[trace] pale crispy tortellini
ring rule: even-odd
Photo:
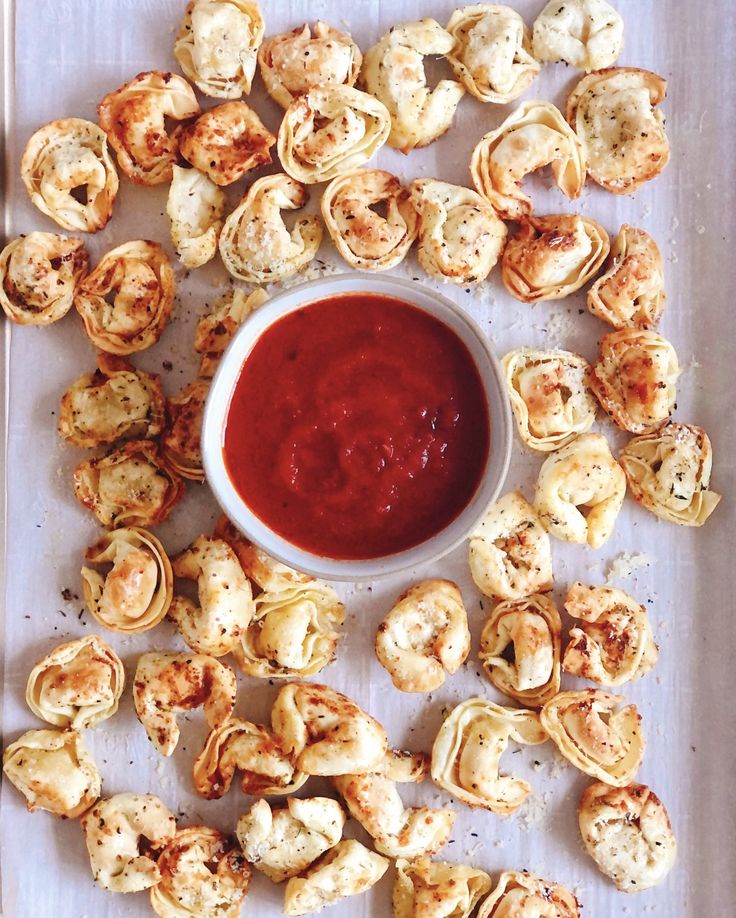
[[[388,144],[404,153],[432,143],[448,130],[465,89],[460,82],[442,78],[432,90],[428,87],[423,58],[427,55],[448,55],[455,45],[455,39],[433,19],[426,18],[393,27],[372,47],[366,52],[361,73],[361,79],[367,90],[384,104],[390,113],[391,127]]]
[[[665,97],[667,83],[663,78],[649,71],[636,68],[612,68],[583,77],[568,98],[566,116],[582,143],[589,176],[607,190],[616,194],[630,194],[641,184],[654,178],[663,171],[670,158],[669,144],[664,129],[664,118],[658,107]]]
[[[580,289],[598,273],[609,252],[610,242],[605,229],[593,219],[575,214],[557,214],[540,217],[525,217],[504,249],[501,267],[501,274],[504,285],[510,294],[522,302],[533,303],[538,301],[562,299]]]
[[[197,378],[176,395],[166,400],[167,418],[166,428],[161,439],[162,452],[173,469],[184,478],[195,481],[204,481],[205,477],[201,448],[201,433],[205,402],[209,391],[210,380]]]
[[[146,794],[121,793],[111,797],[101,799],[81,820],[93,875],[98,885],[109,891],[123,893],[138,892],[156,885],[162,878],[154,855],[172,841],[176,832],[175,817],[157,796]]]
[[[561,61],[584,71],[601,70],[611,66],[620,55],[623,45],[624,21],[620,14],[605,0],[550,0],[535,20],[533,31],[533,54],[538,61],[547,62]]]
[[[6,777],[25,797],[29,812],[41,809],[64,818],[76,818],[86,811],[98,798],[101,790],[101,780],[98,770],[81,734],[75,730],[59,730],[44,729],[28,731],[6,747],[3,756],[3,771]]]
[[[262,591],[273,593],[288,591],[313,582],[314,577],[291,568],[267,554],[264,550],[249,541],[224,514],[218,519],[213,535],[228,542],[236,554],[245,573]]]
[[[397,861],[397,873],[393,890],[392,902],[394,918],[469,918],[479,901],[492,887],[491,877],[487,873],[466,865],[443,862],[434,862],[423,856],[417,860],[402,859]]]
[[[721,495],[709,489],[712,461],[712,451],[710,439],[703,429],[693,425],[670,423],[659,430],[630,439],[619,455],[633,497],[647,509],[662,519],[682,525],[702,526],[720,502]]]
[[[609,539],[623,502],[626,489],[626,478],[621,467],[613,457],[605,437],[596,433],[586,433],[579,436],[569,444],[549,456],[542,465],[537,482],[534,506],[544,527],[553,535],[563,540],[599,548]]]
[[[295,97],[303,94],[319,84],[331,84],[353,86],[356,82],[362,61],[361,52],[349,34],[340,31],[319,19],[315,22],[313,35],[308,24],[266,39],[259,49],[258,58],[261,75],[267,91],[282,108],[287,109]]]
[[[577,435],[588,431],[595,420],[596,403],[587,385],[591,366],[582,356],[565,350],[537,350],[522,347],[509,353],[503,358],[502,368],[519,435],[523,442],[531,448],[543,452],[553,451],[571,442]]]
[[[62,227],[70,231],[96,232],[104,227],[110,219],[119,184],[117,172],[109,151],[106,133],[96,124],[79,118],[67,118],[51,122],[37,130],[28,141],[20,163],[21,177],[33,204]]]
[[[239,327],[251,313],[267,300],[268,296],[263,288],[256,288],[249,293],[238,287],[233,287],[228,293],[215,303],[211,310],[199,319],[196,326],[194,343],[195,351],[201,355],[199,371],[199,377],[211,379],[222,355]]]
[[[547,736],[536,711],[506,708],[482,698],[472,698],[455,707],[444,721],[435,739],[432,751],[431,776],[436,784],[470,807],[481,807],[500,815],[509,814],[522,805],[533,790],[524,779],[499,772],[500,760],[511,738],[518,744],[537,745],[546,742]]]
[[[176,557],[173,563],[174,574],[178,577],[197,582],[198,604],[181,595],[175,596],[168,613],[174,620],[184,640],[195,652],[219,657],[233,651],[248,628],[254,610],[251,586],[230,546],[223,540],[201,535],[187,549]]]
[[[158,243],[145,240],[137,240],[122,244],[106,253],[91,273],[82,280],[75,295],[75,306],[83,321],[86,332],[94,345],[105,352],[124,356],[148,348],[159,340],[173,308],[175,285],[173,270],[167,255]]]
[[[82,572],[84,598],[89,611],[98,622],[111,630],[128,634],[144,632],[158,624],[166,615],[173,597],[173,573],[170,561],[160,541],[151,533],[141,528],[128,527],[116,529],[106,534],[85,552],[85,561],[96,567],[83,567]],[[94,569],[100,565],[111,566],[103,572]]]
[[[161,454],[157,442],[150,440],[131,440],[101,457],[83,461],[75,469],[73,483],[75,495],[80,502],[93,511],[103,526],[129,525],[136,526],[153,526],[163,521],[183,495],[184,483]]]
[[[226,203],[225,193],[205,175],[196,169],[186,169],[174,164],[167,202],[167,212],[171,225],[171,238],[180,260],[188,268],[199,267],[211,260],[217,252],[217,242],[222,225]]]
[[[185,75],[207,96],[229,99],[237,99],[250,92],[256,65],[257,52],[264,35],[265,25],[259,4],[250,0],[191,0],[187,7],[174,45],[174,54]]]
[[[477,284],[484,280],[498,261],[506,240],[507,228],[492,208],[480,195],[468,188],[432,179],[420,179],[410,183],[411,199],[420,216],[418,256],[421,265],[430,276],[459,285]]]
[[[483,902],[477,914],[477,918],[580,918],[580,905],[575,896],[563,886],[526,872],[506,871],[500,875],[496,886],[492,892]]]
[[[580,833],[586,848],[602,873],[611,878],[620,891],[630,893],[646,890],[662,882],[674,865],[677,854],[677,844],[666,808],[647,785],[633,784],[619,788],[613,788],[604,783],[596,783],[585,789],[578,810]]]
[[[238,820],[236,833],[246,859],[274,883],[279,883],[301,873],[322,855],[340,841],[346,819],[344,811],[338,802],[326,797],[297,798],[289,796],[284,807],[274,808],[265,800],[258,800]]]
[[[177,137],[167,132],[167,121],[182,121],[199,114],[200,108],[191,86],[179,75],[161,71],[141,72],[132,80],[105,96],[97,106],[99,121],[117,155],[118,163],[123,172],[135,183],[148,186],[171,181],[173,164],[177,161],[178,144]]]
[[[236,696],[236,677],[230,668],[213,657],[203,654],[154,652],[146,653],[139,657],[134,678],[133,695],[136,713],[154,747],[164,756],[170,756],[178,744],[180,732],[175,715],[202,706],[209,726],[215,728],[225,723],[232,713]]]
[[[290,916],[306,915],[338,902],[345,898],[363,893],[377,883],[389,867],[389,860],[371,851],[359,842],[352,839],[345,839],[338,843],[301,876],[291,878],[286,885],[284,900],[284,914]]]
[[[152,910],[162,918],[239,918],[242,904],[249,887],[251,872],[235,842],[215,829],[197,825],[178,830],[175,836],[162,850],[156,863],[162,879],[149,891]]]
[[[533,508],[519,492],[510,492],[493,504],[469,540],[469,562],[471,575],[476,585],[484,595],[503,600],[518,600],[530,595],[551,589],[553,580],[550,539]]]
[[[45,326],[63,318],[72,306],[77,286],[88,270],[88,256],[82,241],[76,238],[41,232],[32,232],[10,242],[0,253],[0,305],[8,318],[17,324]]]
[[[430,692],[444,684],[446,674],[454,674],[466,660],[470,647],[470,637],[467,614],[459,587],[451,581],[435,579],[423,581],[412,586],[399,597],[378,628],[375,640],[375,650],[379,661],[389,674],[395,687],[405,692]]]
[[[668,421],[676,402],[676,385],[680,370],[676,352],[671,343],[654,331],[643,329],[622,329],[603,336],[599,344],[600,352],[590,376],[590,386],[601,405],[617,426],[634,433],[643,433],[655,430]]]
[[[372,770],[380,764],[388,748],[386,733],[382,726],[347,696],[327,686],[314,683],[289,683],[279,691],[271,712],[272,728],[281,739],[285,749],[296,758],[297,767],[308,774],[325,776],[360,773]]]
[[[380,271],[395,267],[404,259],[419,231],[419,217],[409,191],[395,175],[381,170],[355,170],[335,178],[324,191],[321,201],[321,211],[329,233],[340,254],[350,266],[363,270]],[[377,206],[385,207],[385,216],[377,211]]]
[[[585,157],[581,143],[560,112],[551,102],[531,100],[521,104],[499,127],[484,135],[473,150],[471,161],[471,174],[476,188],[503,219],[516,220],[532,214],[532,200],[521,191],[523,177],[550,164],[555,182],[566,197],[576,199],[581,193],[586,173]]]
[[[96,725],[115,714],[125,685],[125,675],[122,661],[109,645],[96,635],[90,635],[74,641],[59,645],[35,665],[29,676],[26,689],[26,702],[33,713],[46,722],[62,728],[85,729]]]
[[[453,12],[446,29],[456,41],[447,58],[457,77],[474,97],[483,102],[503,104],[513,101],[526,90],[540,72],[540,65],[531,54],[531,34],[520,15],[508,6],[482,3],[464,7]]]
[[[593,587],[575,581],[570,588],[565,600],[565,608],[569,615],[580,622],[570,631],[570,640],[563,656],[563,670],[605,686],[617,686],[642,676],[657,663],[658,653],[645,608],[622,590],[605,587]]]
[[[581,771],[612,786],[623,787],[633,779],[641,763],[646,745],[640,715],[635,705],[631,704],[621,707],[624,697],[596,689],[587,690],[562,692],[545,704],[540,713],[542,726],[565,758]]]
[[[281,172],[256,180],[251,186],[242,201],[227,218],[219,240],[219,249],[224,264],[229,273],[236,278],[253,283],[273,283],[292,276],[303,268],[315,257],[322,238],[322,227],[318,215],[301,216],[288,231],[280,210],[298,210],[308,201],[305,186]]]
[[[71,384],[61,399],[58,431],[64,439],[76,446],[90,448],[108,445],[123,439],[154,438],[162,432],[165,418],[165,402],[159,376],[137,369],[125,358],[99,352],[97,356],[97,370],[82,375]]]
[[[487,620],[481,633],[479,657],[487,677],[497,689],[522,704],[532,707],[540,707],[556,695],[560,686],[561,620],[555,605],[545,596],[538,594],[520,600],[503,602],[497,605]]]

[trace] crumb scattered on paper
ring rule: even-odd
[[[606,572],[605,584],[610,587],[614,581],[627,578],[632,576],[636,570],[648,567],[655,563],[655,559],[650,555],[643,553],[635,553],[623,552],[611,561]]]

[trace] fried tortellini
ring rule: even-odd
[[[470,637],[467,614],[459,587],[451,581],[435,579],[423,581],[412,586],[401,595],[378,628],[375,640],[375,650],[379,663],[387,670],[395,687],[405,692],[430,692],[444,684],[446,674],[453,675],[466,660],[470,647]]]
[[[712,461],[712,449],[710,439],[703,429],[693,425],[670,423],[659,430],[631,439],[620,453],[619,458],[632,494],[636,501],[663,520],[689,526],[702,526],[721,500],[721,495],[709,489]]]
[[[525,303],[562,299],[580,289],[598,273],[609,252],[610,242],[605,229],[593,219],[575,214],[557,214],[540,217],[526,217],[521,220],[515,235],[511,237],[503,252],[501,272],[503,284],[513,297]]]
[[[366,52],[361,73],[361,79],[367,90],[384,104],[390,114],[390,132],[387,144],[404,153],[432,143],[448,130],[459,102],[465,91],[462,83],[445,79],[440,80],[432,90],[428,87],[423,58],[427,55],[448,55],[455,45],[455,39],[433,19],[426,18],[393,27],[372,47]]]
[[[43,729],[29,731],[7,746],[3,754],[3,771],[8,781],[20,791],[26,799],[27,808],[31,812],[42,809],[62,818],[77,818],[98,800],[101,788],[101,779],[95,763],[85,744],[82,734],[75,730],[59,730]]]
[[[37,130],[28,141],[22,157],[20,167],[21,177],[33,204],[43,213],[67,230],[94,233],[103,228],[110,219],[119,184],[118,175],[108,148],[107,135],[97,124],[79,118],[67,118],[51,122]]]
[[[175,817],[157,796],[146,794],[120,793],[111,797],[102,799],[82,817],[81,821],[94,879],[103,889],[120,893],[138,892],[156,885],[162,876],[155,859],[157,853],[172,841],[176,833]]]
[[[29,676],[26,689],[26,701],[33,714],[54,726],[78,730],[95,726],[115,714],[125,685],[125,675],[122,661],[110,646],[95,634],[59,645],[35,665]]]
[[[179,75],[162,71],[141,72],[132,80],[105,96],[97,106],[99,122],[116,154],[120,168],[135,183],[148,186],[171,182],[173,165],[177,162],[178,138],[167,131],[167,121],[181,122],[199,114],[200,108],[192,87]]]
[[[454,11],[447,26],[448,32],[456,41],[447,58],[457,77],[474,97],[483,102],[503,104],[513,101],[526,90],[540,72],[540,65],[531,54],[531,34],[520,15],[508,6],[482,3],[468,6]]]
[[[8,319],[18,324],[44,326],[57,321],[65,316],[72,306],[76,289],[88,269],[88,256],[82,241],[76,238],[41,232],[32,232],[10,242],[0,253],[0,305]]]
[[[469,918],[482,898],[492,887],[491,877],[487,873],[466,865],[443,862],[433,862],[425,857],[416,860],[401,859],[396,862],[397,872],[393,890],[392,903],[394,918],[417,918],[431,915],[435,918]]]
[[[620,891],[630,893],[648,889],[662,882],[674,865],[677,854],[677,844],[666,808],[648,786],[633,783],[621,788],[613,788],[604,783],[595,783],[587,788],[583,794],[578,809],[580,833],[586,848],[600,870],[611,879]]]
[[[165,617],[173,597],[173,573],[170,561],[161,543],[152,533],[137,527],[117,528],[106,534],[85,552],[85,561],[94,566],[111,566],[103,573],[92,567],[82,567],[83,590],[86,605],[93,617],[106,628],[125,634],[141,633],[154,627]]]
[[[395,175],[381,170],[355,170],[334,178],[322,194],[321,209],[326,227],[341,256],[353,268],[372,271],[382,271],[396,266],[404,259],[419,232],[419,217],[409,191]],[[385,207],[385,216],[377,211],[377,207]]]
[[[228,542],[236,554],[245,573],[262,591],[273,593],[288,591],[313,582],[313,577],[289,567],[269,555],[242,535],[228,518],[223,515],[218,519],[214,532],[215,538],[221,538]]]
[[[561,620],[555,605],[545,596],[538,594],[520,600],[503,602],[497,605],[487,620],[481,633],[479,657],[487,678],[498,690],[524,705],[535,708],[540,707],[556,695],[560,686]]]
[[[533,31],[533,54],[538,61],[545,62],[561,61],[588,72],[611,67],[620,54],[623,46],[624,22],[620,14],[605,0],[550,0],[535,20]]]
[[[636,68],[612,68],[582,77],[568,98],[566,116],[583,145],[588,175],[597,183],[614,194],[631,194],[641,184],[654,178],[661,173],[669,161],[670,153],[668,140],[664,130],[664,118],[658,107],[665,97],[667,83],[663,78],[649,71]]]
[[[237,99],[250,92],[256,65],[257,53],[265,32],[264,20],[258,3],[253,0],[190,0],[175,41],[174,54],[185,75],[207,96],[229,99]]]
[[[340,841],[346,819],[344,811],[338,802],[326,797],[297,798],[289,796],[284,807],[274,808],[265,800],[258,800],[238,820],[236,834],[246,859],[273,882],[277,884],[300,874],[326,852]]]
[[[473,150],[470,169],[473,181],[477,190],[493,207],[501,218],[515,220],[532,215],[532,200],[522,192],[521,181],[528,174],[549,165],[559,189],[571,200],[579,197],[585,180],[586,170],[584,152],[579,139],[566,122],[560,111],[551,103],[539,100],[531,100],[521,104],[499,127],[484,135]]]
[[[436,784],[470,807],[480,807],[500,815],[507,815],[522,805],[533,790],[524,779],[499,772],[500,759],[507,748],[510,739],[525,745],[539,745],[548,739],[537,712],[531,710],[506,708],[482,698],[471,698],[455,707],[442,724],[433,745],[431,764],[431,777]]]
[[[233,712],[236,696],[236,678],[232,670],[215,658],[204,654],[154,652],[144,653],[138,660],[134,679],[133,696],[136,713],[154,747],[164,756],[170,756],[176,748],[180,733],[175,714],[203,707],[208,725],[213,728],[223,725]]]
[[[565,541],[588,545],[592,548],[600,548],[610,537],[625,496],[626,480],[623,470],[613,457],[605,437],[597,433],[585,433],[547,458],[541,467],[536,486],[534,506],[544,527],[553,535]]]
[[[256,180],[251,186],[242,201],[227,218],[219,239],[219,250],[226,269],[234,278],[259,284],[276,282],[292,276],[303,268],[315,257],[322,238],[322,227],[318,216],[312,215],[300,217],[289,232],[280,211],[301,209],[308,199],[305,186],[281,172]]]
[[[215,304],[211,310],[199,319],[196,326],[194,343],[195,351],[200,354],[199,378],[209,379],[213,376],[221,357],[239,327],[251,313],[268,299],[267,293],[261,288],[256,288],[249,293],[240,288],[234,287]]]
[[[580,905],[575,896],[563,886],[526,872],[506,871],[500,875],[496,886],[492,892],[483,902],[477,914],[477,918],[543,918],[580,918]]]
[[[614,787],[623,787],[633,779],[643,759],[645,741],[640,715],[635,705],[631,704],[621,707],[624,697],[596,689],[562,692],[544,705],[540,715],[542,725],[563,756],[581,771]]]
[[[259,49],[258,58],[261,76],[268,93],[282,108],[287,109],[295,97],[304,94],[317,85],[329,84],[353,86],[357,79],[362,61],[361,52],[349,34],[344,33],[324,22],[317,20],[312,33],[308,24],[266,39]]]
[[[468,188],[432,179],[420,179],[410,183],[411,199],[420,217],[418,258],[425,271],[434,278],[461,286],[480,283],[486,278],[499,259],[507,236],[506,226],[493,209],[480,195]]]
[[[568,444],[578,435],[589,430],[595,420],[596,403],[587,384],[591,367],[582,356],[565,350],[536,350],[522,347],[509,353],[502,360],[503,373],[520,438],[528,447],[543,452],[550,452]]]
[[[75,296],[75,306],[83,321],[86,333],[96,347],[108,353],[124,356],[146,349],[157,342],[162,334],[173,308],[175,285],[173,270],[167,255],[158,243],[145,240],[137,240],[122,244],[106,253],[94,269],[80,283]]]
[[[254,610],[251,585],[244,573],[234,552],[224,540],[201,535],[183,552],[174,559],[173,570],[176,577],[197,582],[198,604],[184,596],[176,595],[167,613],[175,621],[184,640],[195,652],[219,657],[233,651],[250,624]]]
[[[205,477],[201,448],[201,432],[205,401],[209,392],[210,380],[197,378],[176,395],[166,400],[167,422],[161,441],[163,454],[174,471],[184,478],[195,481],[204,481]]]
[[[167,212],[171,225],[171,239],[181,262],[186,268],[197,268],[210,261],[216,254],[219,234],[222,228],[226,201],[225,193],[205,175],[196,169],[186,169],[174,164],[167,202]]]

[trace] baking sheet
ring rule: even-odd
[[[536,795],[518,814],[506,819],[456,806],[458,821],[443,858],[484,868],[495,878],[501,870],[527,868],[574,888],[590,917],[730,915],[736,896],[736,811],[730,800],[736,733],[730,700],[734,646],[734,566],[729,538],[733,538],[736,438],[732,421],[736,350],[731,331],[736,285],[731,246],[736,230],[732,144],[734,18],[728,0],[694,6],[674,0],[617,0],[626,23],[626,46],[619,63],[651,68],[671,80],[665,109],[673,156],[667,171],[632,197],[615,198],[590,183],[577,203],[566,202],[546,176],[528,180],[537,213],[580,210],[602,222],[612,235],[623,221],[645,228],[658,240],[665,258],[668,304],[661,330],[676,346],[683,367],[675,418],[705,426],[715,452],[713,484],[726,498],[702,531],[663,524],[627,500],[611,541],[598,552],[553,542],[557,600],[573,579],[601,584],[621,553],[634,553],[642,566],[612,581],[646,603],[662,655],[655,671],[623,691],[642,711],[649,746],[638,779],[651,785],[669,809],[679,843],[679,863],[662,887],[630,897],[617,893],[581,849],[575,805],[589,778],[562,764],[551,744],[508,752],[503,765],[531,779]],[[79,594],[82,551],[98,537],[96,521],[71,496],[71,471],[84,452],[61,444],[55,430],[59,397],[70,380],[93,367],[94,355],[75,313],[48,329],[6,328],[9,350],[7,553],[3,719],[6,744],[27,729],[42,727],[24,705],[25,680],[34,661],[58,643],[96,630],[80,599],[63,600],[62,590]],[[349,612],[337,661],[318,677],[349,694],[385,724],[393,745],[428,750],[447,707],[475,694],[504,700],[477,672],[478,636],[484,616],[461,549],[439,563],[372,585],[339,587]],[[171,48],[185,0],[15,0],[6,0],[6,55],[16,55],[7,97],[9,185],[4,202],[10,234],[57,227],[30,205],[18,177],[18,160],[30,133],[47,120],[71,115],[95,119],[95,102],[141,70],[176,67]],[[148,894],[112,895],[94,887],[78,822],[26,814],[21,796],[5,781],[2,788],[2,909],[7,918],[148,915]],[[463,589],[474,639],[468,665],[427,698],[397,693],[370,650],[375,627],[400,591],[425,575],[455,578]],[[191,792],[190,768],[207,732],[200,711],[182,719],[182,739],[171,760],[156,756],[145,739],[126,690],[118,715],[86,734],[109,794],[126,790],[157,793],[187,824],[202,822],[230,830],[249,802],[235,787],[219,802],[205,802]],[[603,326],[584,311],[584,296],[526,307],[507,296],[496,271],[479,292],[441,287],[484,325],[500,354],[520,345],[563,345],[593,358]],[[340,3],[334,0],[263,3],[268,34],[320,18],[351,31],[363,50],[398,21],[432,15],[445,24],[455,4],[442,0]],[[179,277],[176,313],[159,344],[135,358],[137,365],[160,374],[170,395],[195,376],[192,341],[195,320],[221,292],[227,276],[219,264]],[[408,157],[383,149],[374,162],[407,179],[430,175],[469,185],[468,162],[474,142],[512,109],[479,104],[466,95],[448,136]],[[108,249],[128,239],[151,237],[170,247],[164,188],[137,188],[121,176],[121,189],[109,227],[87,240],[93,263]],[[186,498],[159,532],[171,554],[210,527],[218,512],[206,488],[190,484]],[[139,637],[104,635],[122,656],[130,679],[141,651],[185,647],[172,627],[165,624]],[[329,916],[389,916],[393,868],[371,892],[331,909]],[[237,714],[256,720],[266,718],[277,687],[241,676]],[[525,97],[547,98],[561,105],[579,73],[561,65],[548,66]],[[280,914],[282,891],[256,872],[243,913],[266,918]],[[521,487],[528,496],[542,458],[524,453],[516,443],[507,488]],[[278,126],[279,112],[257,81],[250,101],[272,130]],[[430,784],[401,791],[407,801],[452,802]],[[412,257],[396,272],[432,286]],[[513,4],[531,24],[542,2],[517,0]],[[328,270],[345,268],[328,244],[320,254]],[[314,778],[302,793],[330,792]],[[615,443],[621,442],[608,424],[601,426]],[[367,840],[351,821],[349,834]]]

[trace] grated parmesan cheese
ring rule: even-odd
[[[651,556],[644,553],[634,553],[624,552],[612,560],[609,564],[606,574],[605,585],[612,586],[614,581],[620,579],[624,579],[632,576],[636,570],[650,566],[657,561]]]

